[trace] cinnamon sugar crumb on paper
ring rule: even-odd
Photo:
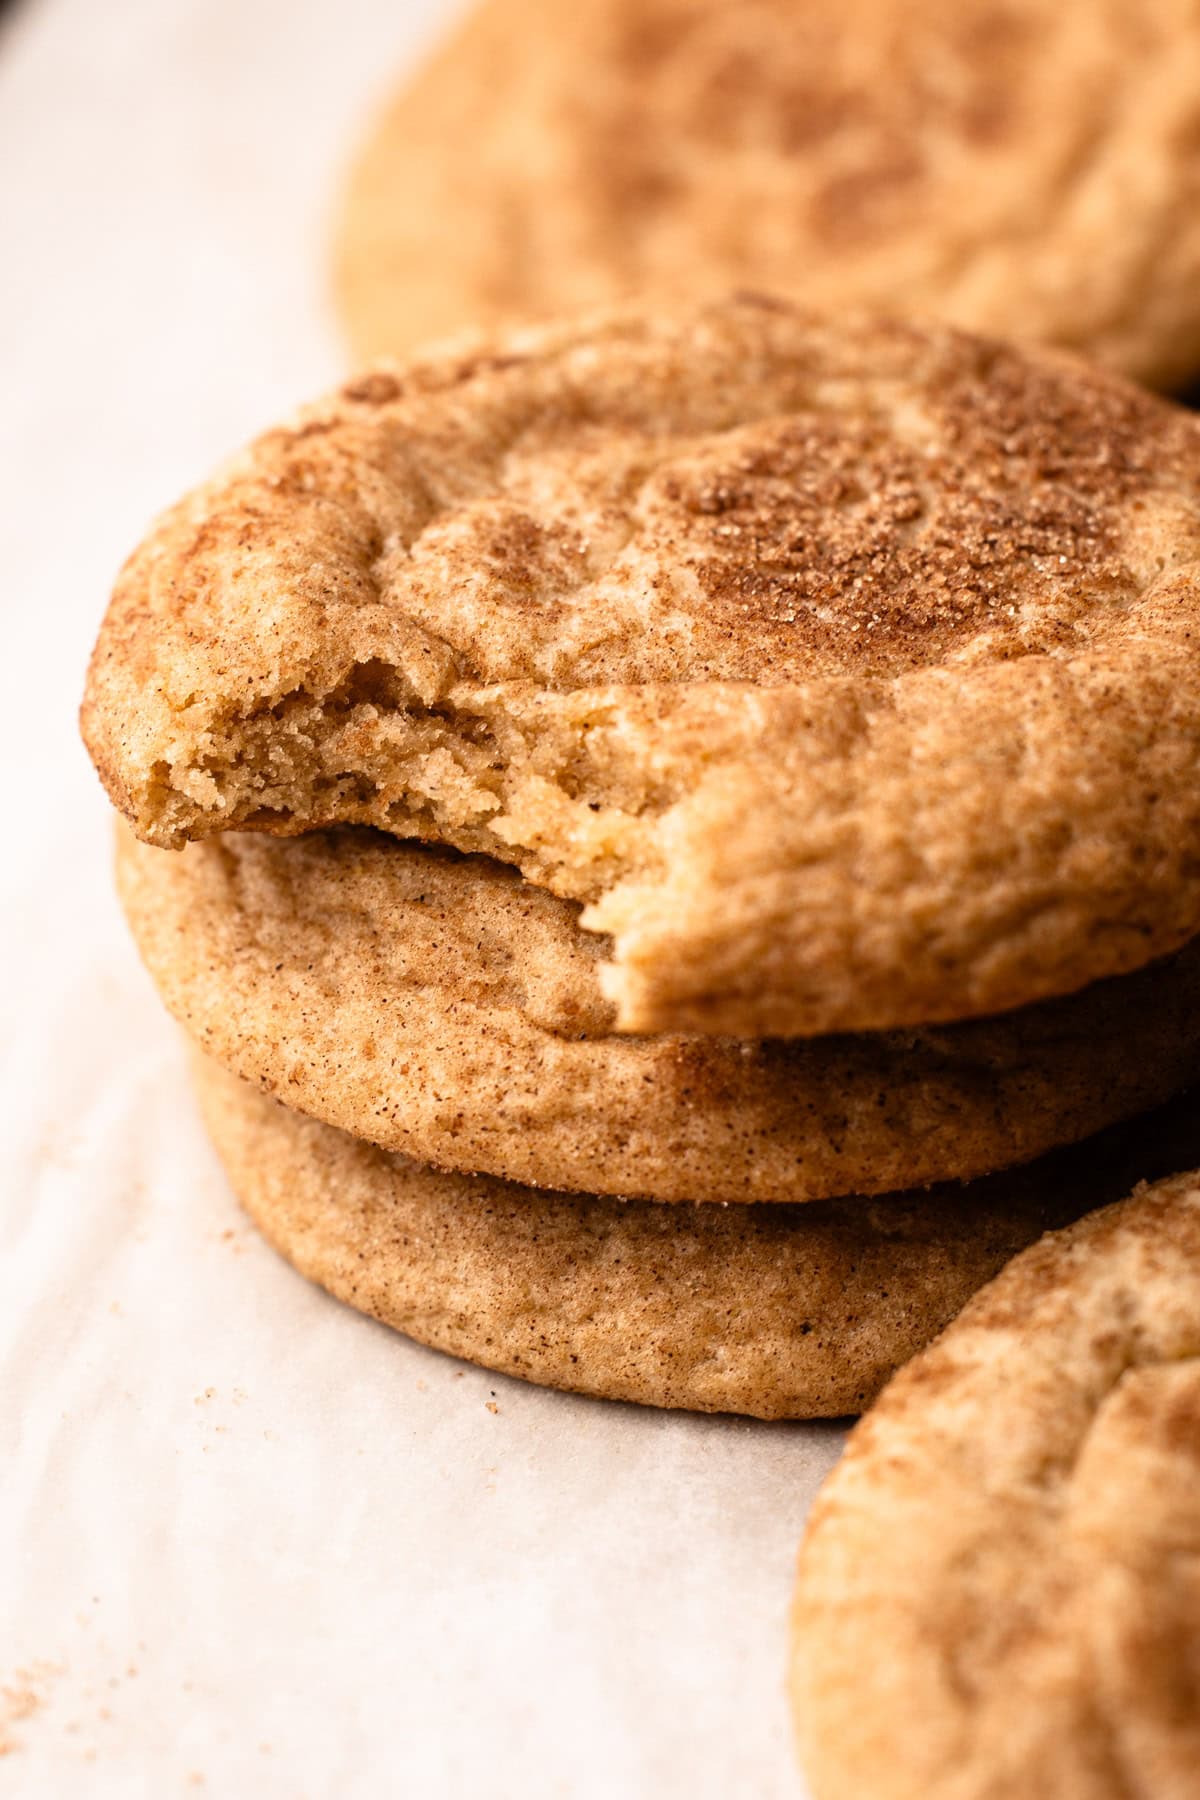
[[[63,1673],[63,1666],[51,1660],[40,1659],[16,1669],[10,1678],[0,1684],[0,1756],[6,1756],[22,1747],[22,1740],[10,1730],[14,1724],[32,1718],[46,1703],[49,1697],[49,1689],[55,1677]]]

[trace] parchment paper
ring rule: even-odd
[[[110,895],[108,810],[76,739],[74,717],[86,655],[115,570],[154,512],[244,438],[337,376],[341,355],[324,288],[331,197],[363,116],[438,22],[433,0],[27,0],[0,19],[0,727],[4,731],[0,1279],[0,1794],[27,1796],[332,1796],[799,1797],[783,1691],[785,1611],[805,1507],[840,1446],[841,1431],[675,1416],[544,1393],[425,1352],[337,1306],[279,1263],[242,1219],[196,1124],[178,1041],[143,977]]]

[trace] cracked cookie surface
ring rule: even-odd
[[[439,1173],[294,1113],[199,1055],[192,1068],[205,1120],[235,1192],[268,1241],[302,1273],[341,1299],[425,1344],[542,1385],[658,1406],[745,1413],[766,1418],[837,1416],[861,1410],[900,1363],[922,1346],[1015,1249],[1126,1183],[1148,1155],[1195,1155],[1195,1122],[1175,1108],[1142,1122],[1013,1174],[976,1184],[966,1205],[959,1190],[780,1208],[663,1205],[534,1190],[491,1179]]]
[[[620,314],[360,378],[251,450],[162,519],[122,574],[95,649],[84,706],[85,737],[113,798],[147,840],[167,846],[239,825],[283,833],[348,821],[512,860],[529,879],[587,904],[582,923],[613,938],[602,981],[621,1028],[793,1036],[894,1027],[995,1013],[1129,970],[1176,948],[1200,927],[1200,689],[1193,650],[1200,609],[1200,421],[1082,364],[911,323],[819,321],[780,302],[748,297],[661,319]]]
[[[399,352],[463,326],[599,306],[631,295],[691,299],[738,284],[783,288],[834,312],[854,304],[934,312],[972,329],[1068,345],[1156,386],[1181,385],[1200,371],[1200,19],[1195,0],[1101,0],[1082,8],[1029,0],[918,0],[899,9],[887,0],[576,0],[487,0],[393,101],[364,146],[346,190],[337,253],[337,298],[358,359]],[[446,133],[446,118],[470,119],[470,130]]]
[[[814,1507],[801,1557],[793,1620],[792,1689],[802,1750],[815,1800],[1060,1800],[1192,1799],[1200,1760],[1200,1177],[1194,1172],[1137,1189],[1131,1197],[1044,1239],[1009,1265],[928,1350],[901,1371],[860,1426]]]

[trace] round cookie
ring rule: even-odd
[[[238,1197],[269,1241],[305,1275],[347,1302],[428,1345],[541,1384],[660,1406],[747,1413],[764,1418],[835,1416],[862,1409],[894,1369],[937,1332],[984,1280],[1048,1224],[1076,1216],[1149,1149],[1145,1132],[1130,1127],[1021,1172],[976,1184],[967,1206],[959,1189],[873,1201],[816,1203],[799,1208],[676,1207],[525,1189],[487,1178],[445,1174],[371,1147],[292,1112],[205,1058],[193,1065],[206,1123]],[[1153,1155],[1177,1129],[1169,1117],[1154,1140]]]
[[[1200,1768],[1200,1174],[1165,1180],[1044,1240],[1013,1261],[932,1347],[901,1372],[860,1427],[814,1507],[801,1556],[793,1620],[792,1689],[802,1751],[815,1800],[1130,1800],[1194,1800]]]
[[[1104,0],[1078,8],[1039,0],[918,0],[899,8],[885,0],[575,0],[485,0],[387,108],[359,155],[346,189],[336,255],[338,303],[357,359],[409,351],[422,340],[482,322],[549,315],[635,296],[689,298],[747,284],[786,290],[834,312],[859,303],[937,313],[969,328],[1072,346],[1153,385],[1177,386],[1200,370],[1200,14],[1193,0]]]
[[[600,944],[577,926],[577,909],[491,861],[406,846],[372,833],[342,830],[290,840],[231,833],[168,855],[120,831],[117,860],[120,895],[138,946],[169,1009],[213,1056],[305,1113],[420,1160],[546,1186],[675,1201],[798,1201],[891,1190],[991,1172],[1135,1114],[1200,1077],[1200,940],[1151,968],[1003,1018],[920,1032],[805,1041],[616,1036],[599,986]]]
[[[1200,927],[1200,420],[1081,364],[918,325],[817,320],[782,303],[749,298],[663,318],[615,316],[352,382],[165,515],[123,572],[95,647],[83,712],[85,738],[114,799],[146,840],[165,846],[239,825],[286,833],[340,820],[511,859],[532,881],[587,904],[582,923],[614,940],[601,980],[621,1030],[812,1036],[985,1016],[1131,970],[1178,947]]]

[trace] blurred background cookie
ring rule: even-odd
[[[974,329],[1071,346],[1158,387],[1180,386],[1200,370],[1200,18],[1193,0],[1102,0],[1080,7],[1035,0],[636,0],[485,0],[391,104],[362,148],[347,188],[337,246],[337,295],[356,360],[408,350],[422,340],[490,320],[546,316],[632,295],[692,299],[743,284],[787,291],[820,308],[864,303],[938,314]]]

